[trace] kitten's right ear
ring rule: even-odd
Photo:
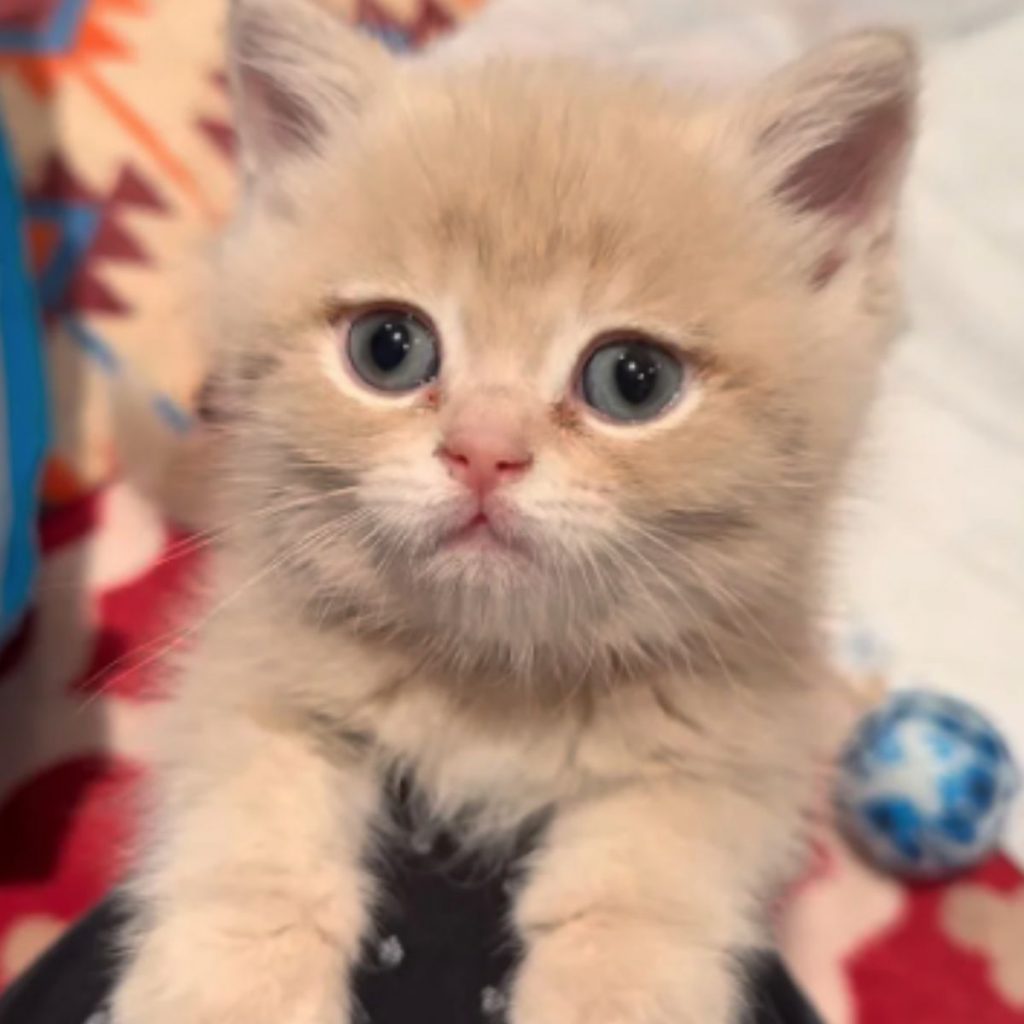
[[[738,137],[743,140],[748,168],[755,181],[789,216],[818,230],[808,255],[819,261],[812,274],[820,284],[841,265],[853,236],[866,229],[875,237],[885,237],[899,200],[901,186],[914,135],[919,72],[915,48],[907,36],[891,31],[866,31],[838,39],[772,75],[741,108]]]
[[[233,0],[229,20],[229,67],[236,103],[236,116],[244,175],[251,190],[272,182],[282,163],[319,152],[327,134],[355,124],[377,91],[394,75],[394,61],[380,45],[353,30],[313,0]]]

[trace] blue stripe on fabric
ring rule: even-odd
[[[46,266],[41,269],[38,281],[39,296],[45,310],[52,311],[64,298],[72,278],[93,241],[99,226],[100,219],[98,210],[88,205],[47,200],[30,200],[26,206],[31,219],[45,221],[58,227],[59,237],[55,250]]]
[[[192,416],[172,399],[166,395],[158,393],[153,397],[153,406],[158,416],[173,430],[177,433],[184,434],[192,430],[194,426],[194,421]]]
[[[62,322],[62,326],[71,339],[81,348],[106,372],[113,375],[121,372],[121,360],[109,344],[93,332],[82,321],[67,316]]]
[[[68,336],[94,362],[105,372],[112,376],[130,372],[130,367],[126,368],[117,352],[102,338],[81,321],[69,316],[61,320],[61,326]],[[188,433],[194,426],[193,417],[169,396],[147,388],[151,397],[151,407],[156,415],[171,429],[177,433]]]
[[[49,440],[49,423],[42,336],[38,305],[26,265],[20,199],[6,148],[3,123],[0,119],[0,374],[4,395],[7,466],[1,485],[5,488],[8,518],[0,583],[0,634],[5,634],[23,612],[30,596],[37,561],[36,522],[41,468]]]
[[[407,33],[396,27],[388,25],[364,25],[360,27],[369,35],[375,38],[391,50],[398,53],[406,53],[411,51],[414,47],[413,41]]]
[[[49,22],[38,28],[0,28],[0,52],[15,54],[53,54],[69,50],[73,45],[81,19],[90,0],[63,0]]]

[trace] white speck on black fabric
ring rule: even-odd
[[[377,950],[378,963],[384,970],[391,970],[397,968],[403,961],[405,954],[402,944],[397,936],[392,935],[385,938],[379,943]]]
[[[503,991],[492,986],[483,988],[481,995],[481,1009],[489,1021],[499,1022],[504,1020],[508,1005],[508,997]]]

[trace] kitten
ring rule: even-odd
[[[114,1012],[118,1024],[342,1024],[351,1012],[345,981],[375,906],[364,855],[380,822],[384,781],[397,766],[412,774],[439,820],[460,819],[467,843],[502,846],[527,818],[546,813],[548,824],[516,901],[514,925],[527,950],[512,991],[512,1024],[728,1024],[738,1012],[733,954],[762,941],[766,902],[793,867],[833,699],[817,624],[832,507],[901,309],[894,262],[894,217],[915,116],[916,60],[905,38],[882,32],[849,36],[773,75],[748,94],[716,99],[678,96],[645,79],[569,62],[497,62],[450,69],[392,59],[307,0],[237,0],[230,32],[247,194],[219,252],[215,280],[222,385],[232,404],[222,485],[229,524],[213,565],[213,597],[176,687],[156,758],[153,817],[134,887],[141,907]]]

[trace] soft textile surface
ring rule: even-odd
[[[140,771],[161,653],[187,638],[187,593],[202,555],[198,545],[172,533],[140,491],[175,503],[195,449],[186,431],[202,368],[189,263],[229,204],[232,186],[227,100],[219,71],[222,8],[209,0],[0,0],[0,91],[30,214],[30,247],[46,317],[57,417],[57,454],[48,471],[43,563],[35,613],[0,664],[0,978],[9,977],[111,884],[131,828],[130,791]],[[1024,708],[1014,678],[1023,659],[1024,545],[1017,520],[1024,491],[1024,425],[1016,407],[1024,376],[1024,311],[1019,284],[1024,266],[1024,143],[1016,103],[1024,85],[1024,15],[1014,3],[753,3],[670,0],[492,0],[489,17],[511,17],[524,47],[542,39],[591,48],[617,57],[623,31],[644,60],[681,76],[730,80],[783,58],[828,25],[893,11],[918,19],[932,40],[927,124],[912,187],[910,247],[914,328],[898,353],[872,445],[843,570],[849,665],[865,689],[915,680],[979,700],[1024,750]],[[826,829],[807,877],[785,906],[778,928],[788,956],[828,1021],[839,1024],[1005,1024],[1024,1020],[1024,878],[1005,857],[953,884],[914,891],[871,874]],[[401,46],[420,41],[462,13],[454,7],[403,0],[372,4],[331,0]],[[478,53],[491,29],[485,20],[454,43]],[[133,480],[112,482],[118,461]]]

